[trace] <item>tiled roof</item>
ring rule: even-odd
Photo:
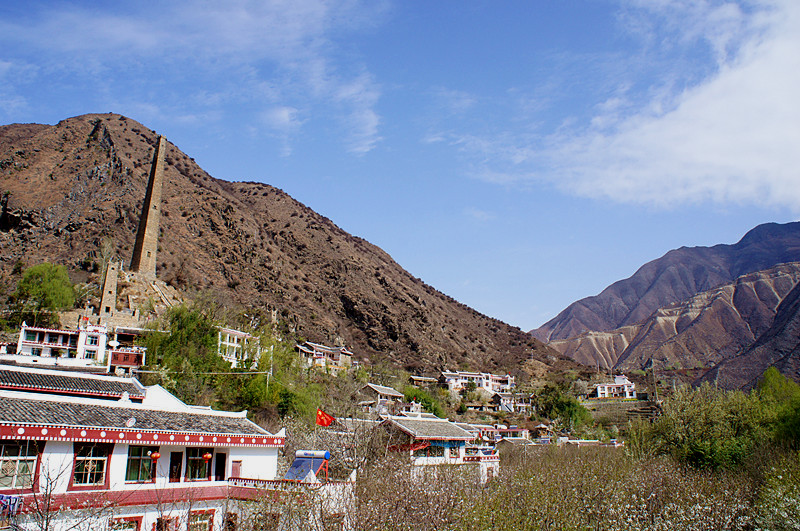
[[[120,398],[126,391],[131,399],[144,398],[144,391],[131,380],[126,380],[108,377],[104,378],[92,378],[84,375],[62,374],[54,374],[50,372],[41,372],[0,369],[0,389],[8,389],[47,392],[58,392],[76,395],[111,397]]]
[[[425,419],[402,417],[391,417],[384,422],[397,427],[402,431],[417,439],[446,440],[472,440],[475,436],[451,422],[443,419]]]
[[[400,398],[404,398],[404,395],[391,387],[368,383],[364,388],[368,387],[372,389],[380,395],[384,395],[396,397]]]
[[[246,435],[264,435],[269,433],[243,417],[234,417],[211,414],[163,411],[136,407],[109,406],[63,401],[37,400],[0,396],[0,423],[27,424],[41,424],[72,427],[128,428],[129,419],[135,419],[135,430],[145,430]]]

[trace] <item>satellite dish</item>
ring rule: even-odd
[[[108,346],[113,347],[111,348],[116,348],[121,345],[120,344],[119,341],[115,340],[117,339],[108,342]]]
[[[129,428],[133,427],[136,423],[136,419],[134,417],[130,417],[125,423],[125,425]]]

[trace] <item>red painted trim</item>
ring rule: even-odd
[[[16,488],[0,489],[0,494],[6,494],[17,495],[39,491],[39,483],[40,471],[43,453],[46,442],[44,441],[36,441],[38,453],[36,457],[36,464],[31,488]]]
[[[110,473],[111,459],[113,452],[114,444],[103,443],[97,444],[93,444],[73,443],[73,455],[72,466],[69,484],[67,490],[70,491],[108,490],[110,483]],[[75,469],[77,462],[77,457],[80,448],[87,446],[95,446],[105,448],[107,452],[106,461],[104,471],[104,484],[100,486],[96,484],[86,485],[74,485]]]
[[[189,518],[193,515],[208,515],[208,531],[213,531],[214,518],[216,511],[215,509],[207,509],[205,510],[190,510],[187,519],[187,527],[188,529]]]
[[[163,430],[139,430],[127,428],[108,427],[104,428],[92,427],[74,427],[54,425],[9,423],[0,425],[0,439],[25,440],[45,440],[105,443],[121,443],[141,445],[173,445],[243,447],[283,447],[285,442],[284,438],[257,434],[242,435],[238,434],[182,432]]]
[[[222,485],[182,486],[171,488],[161,488],[121,490],[101,490],[73,492],[52,495],[52,501],[49,505],[53,511],[78,508],[109,506],[122,507],[178,503],[189,501],[209,501],[225,499],[228,495],[229,490],[227,483]],[[33,494],[25,494],[23,498],[23,512],[30,512],[35,509],[34,498]]]
[[[32,385],[16,384],[4,382],[0,384],[0,389],[15,390],[26,390],[31,389],[44,393],[53,392],[64,395],[71,396],[86,396],[97,397],[120,398],[123,393],[111,393],[87,390],[71,390],[55,387]],[[144,395],[139,394],[128,396],[132,401],[137,399],[140,401],[144,399]]]
[[[123,517],[111,518],[109,521],[109,529],[116,522],[136,522],[137,525],[136,528],[137,531],[141,531],[143,522],[143,516],[134,516],[132,517]]]

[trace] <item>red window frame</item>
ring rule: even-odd
[[[214,525],[214,518],[216,510],[214,509],[208,509],[206,510],[190,510],[187,516],[187,531],[189,531],[189,528],[192,516],[196,516],[203,515],[207,516],[208,522],[208,531],[213,531]]]
[[[113,453],[114,443],[81,443],[75,442],[73,445],[73,458],[69,484],[67,490],[72,491],[105,490],[109,490],[110,480],[110,470],[111,460]],[[102,448],[107,451],[104,474],[104,483],[100,484],[82,485],[84,484],[75,485],[75,472],[79,450],[87,446],[94,446]]]

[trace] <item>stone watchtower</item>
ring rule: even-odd
[[[156,276],[156,256],[157,252],[161,206],[161,195],[164,165],[164,155],[166,148],[166,141],[163,136],[159,136],[152,164],[146,193],[143,205],[130,269],[149,279],[155,280]]]

